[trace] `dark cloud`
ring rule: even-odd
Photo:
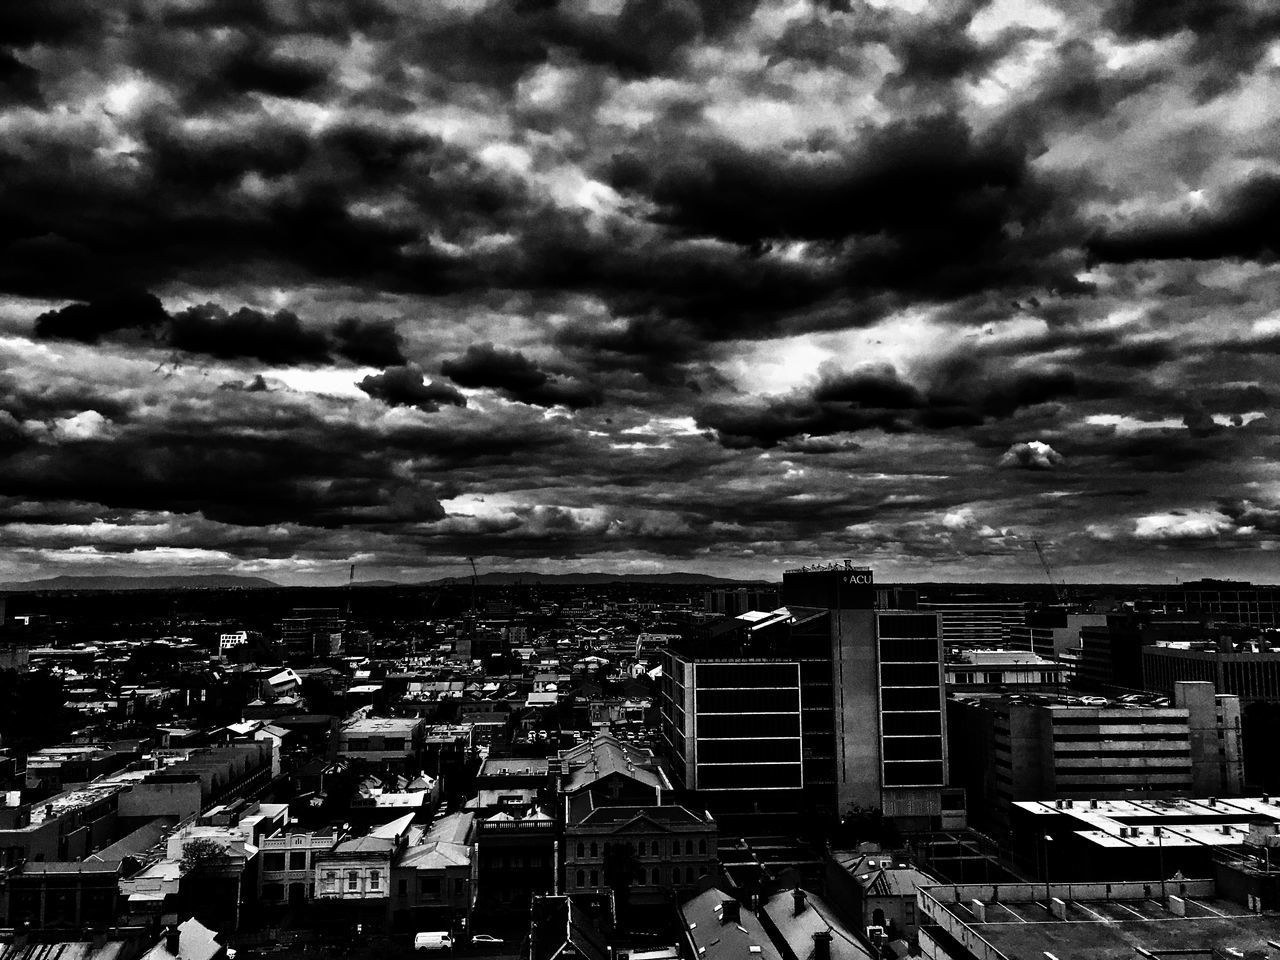
[[[658,220],[694,235],[712,236],[753,248],[784,240],[807,240],[842,245],[843,285],[857,291],[892,290],[923,298],[958,296],[997,284],[1050,287],[1065,281],[1067,262],[1059,257],[1070,219],[1053,187],[1033,174],[1022,144],[974,134],[957,115],[942,114],[865,130],[852,151],[843,154],[755,153],[725,142],[706,143],[670,157],[619,157],[614,160],[613,179],[618,188],[647,194],[659,207]]]
[[[329,361],[329,343],[322,332],[306,329],[296,314],[282,310],[270,315],[245,306],[231,314],[218,305],[208,303],[181,311],[173,316],[169,342],[177,349],[224,359],[253,358],[272,364],[322,364]]]
[[[601,391],[589,385],[567,378],[553,376],[540,368],[520,352],[501,349],[490,343],[473,345],[460,357],[445,361],[441,367],[442,373],[461,386],[474,388],[485,387],[497,390],[508,398],[524,403],[546,407],[561,405],[574,409],[598,405],[602,400]]]
[[[1265,54],[1271,41],[1280,34],[1280,13],[1270,5],[1243,0],[1116,0],[1103,19],[1108,26],[1125,40],[1155,40],[1171,38],[1185,31],[1192,39],[1191,54],[1193,60],[1207,65],[1211,69],[1200,82],[1197,92],[1206,99],[1232,88],[1240,75],[1252,69]]]
[[[12,104],[32,106],[41,106],[43,102],[39,86],[39,73],[22,62],[6,50],[0,47],[0,107]]]
[[[380,374],[365,377],[358,385],[367,394],[392,406],[413,406],[428,412],[435,412],[443,405],[466,406],[466,398],[454,387],[438,382],[426,383],[422,369],[415,364],[389,367]]]
[[[169,319],[159,299],[152,294],[140,290],[107,295],[84,303],[74,303],[60,309],[41,314],[35,321],[35,335],[43,338],[75,340],[86,343],[96,343],[106,335],[129,329],[153,329],[161,326]]]
[[[1169,260],[1178,259],[1207,260],[1230,258],[1272,261],[1280,249],[1280,176],[1260,172],[1228,192],[1216,209],[1206,212],[1121,226],[1103,232],[1088,241],[1089,254],[1098,262],[1129,263],[1144,260]]]
[[[398,366],[407,363],[403,351],[403,341],[394,323],[388,320],[365,320],[354,317],[342,318],[334,330],[335,351],[356,364],[383,367]]]
[[[895,433],[977,427],[989,421],[1007,419],[1025,409],[1077,396],[1082,383],[1071,371],[1052,368],[1016,371],[1002,370],[971,356],[957,354],[931,372],[927,389],[903,381],[892,367],[881,366],[845,373],[827,373],[814,387],[781,397],[706,405],[697,416],[700,426],[716,431],[720,442],[730,447],[773,447],[784,440],[874,429]],[[1094,383],[1085,384],[1090,391],[1099,389]]]
[[[85,303],[76,303],[38,316],[35,326],[35,336],[47,339],[69,339],[89,343],[134,330],[146,330],[175,350],[229,360],[252,359],[275,365],[320,365],[332,363],[333,353],[359,365],[390,367],[406,364],[402,339],[393,321],[343,317],[330,332],[306,326],[297,314],[284,309],[271,314],[246,306],[232,312],[213,302],[187,308],[170,316],[158,298],[147,292],[131,292],[105,296]]]

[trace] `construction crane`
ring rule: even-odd
[[[474,620],[476,609],[476,597],[477,575],[475,560],[473,557],[466,557],[467,560],[471,566],[472,570],[470,601],[470,613],[473,620]]]
[[[1032,540],[1033,545],[1038,556],[1043,569],[1054,592],[1055,599],[1059,602],[1064,602],[1064,597],[1063,592],[1058,583],[1055,581],[1052,570],[1041,545],[1038,540]]]

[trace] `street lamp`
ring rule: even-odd
[[[1052,911],[1051,902],[1050,869],[1050,845],[1054,839],[1051,835],[1046,834],[1042,837],[1045,842],[1044,847],[1045,871],[1046,908]]]
[[[1160,875],[1161,893],[1161,897],[1162,901],[1167,903],[1167,897],[1166,882],[1163,855],[1163,828],[1157,825],[1154,829],[1158,843],[1158,863]]]

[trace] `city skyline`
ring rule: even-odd
[[[417,580],[507,570],[645,573],[673,570],[779,581],[785,568],[848,556],[886,581],[1043,581],[1036,540],[1060,581],[1165,583],[1208,576],[1274,582],[1280,515],[1273,386],[1280,363],[1280,274],[1274,213],[1280,196],[1280,15],[1257,2],[994,0],[799,3],[776,0],[528,0],[415,5],[389,0],[254,4],[201,0],[107,5],[61,0],[0,8],[0,581],[59,575],[237,573],[293,585],[344,583],[353,562],[361,579]]]

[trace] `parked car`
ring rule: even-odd
[[[475,934],[471,939],[472,944],[477,943],[493,945],[499,945],[504,944],[504,940],[487,934]]]
[[[433,952],[438,952],[451,950],[453,945],[452,936],[448,931],[435,931],[433,932],[419,932],[415,935],[414,944],[414,951]]]

